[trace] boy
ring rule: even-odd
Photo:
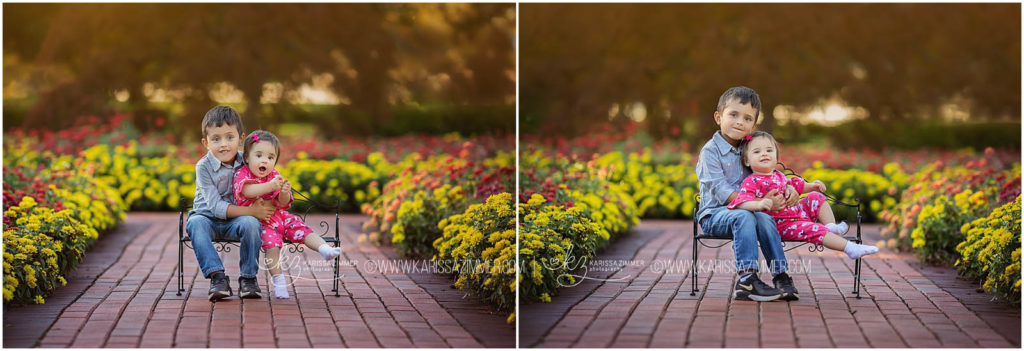
[[[695,217],[704,232],[712,236],[732,239],[737,271],[739,277],[732,298],[740,300],[769,301],[781,298],[785,300],[795,300],[799,298],[791,278],[786,274],[787,264],[779,235],[773,218],[765,213],[742,210],[729,210],[724,206],[737,197],[741,182],[752,172],[742,165],[739,141],[754,130],[761,106],[759,97],[754,90],[743,86],[730,88],[721,96],[713,118],[720,128],[702,148],[696,170],[699,179],[700,209]],[[800,195],[789,185],[784,196],[773,190],[765,196],[773,201],[773,211],[797,204]],[[774,289],[759,279],[757,273],[759,244],[774,277]]]
[[[261,240],[261,224],[257,218],[268,219],[277,209],[272,203],[258,202],[249,207],[234,206],[232,182],[234,171],[243,166],[244,160],[239,149],[244,131],[239,114],[229,106],[217,106],[208,111],[202,122],[203,145],[210,151],[196,163],[196,189],[193,209],[189,214],[186,229],[191,238],[194,252],[203,274],[210,280],[209,301],[215,301],[232,295],[228,277],[224,272],[223,264],[212,243],[212,238],[240,241],[240,258],[239,297],[244,298],[261,298],[256,278]]]

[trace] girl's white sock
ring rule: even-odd
[[[833,223],[825,224],[826,227],[830,232],[841,235],[846,233],[849,228],[848,224],[844,221],[839,223]]]
[[[848,242],[844,250],[845,253],[852,259],[857,259],[863,256],[873,254],[878,252],[878,247],[874,246],[857,244],[852,242]]]
[[[284,299],[285,298],[289,298],[285,277],[283,275],[277,275],[272,277],[273,288],[275,297]]]
[[[341,254],[341,247],[333,247],[326,243],[323,243],[318,249],[319,253],[323,256],[325,260],[329,260],[335,258]]]

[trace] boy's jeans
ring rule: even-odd
[[[225,270],[222,262],[212,242],[214,238],[222,240],[236,240],[240,242],[240,276],[246,278],[256,278],[258,271],[258,262],[261,245],[261,223],[253,216],[242,216],[226,220],[214,219],[201,215],[189,215],[186,227],[187,232],[191,239],[194,252],[204,277],[208,277],[210,273]]]
[[[732,238],[737,272],[749,269],[758,270],[758,243],[773,276],[787,271],[788,265],[774,219],[769,215],[762,212],[753,212],[745,210],[730,210],[724,207],[713,210],[711,215],[700,221],[701,228],[708,234],[717,237]]]

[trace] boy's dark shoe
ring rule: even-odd
[[[251,278],[239,277],[239,294],[241,298],[261,298],[261,291],[258,285],[256,278]]]
[[[773,278],[773,283],[777,289],[781,290],[782,294],[781,299],[789,301],[798,300],[798,293],[791,278],[787,273],[784,272],[777,275]]]
[[[772,301],[778,299],[782,296],[782,291],[769,286],[759,279],[756,273],[751,272],[741,274],[738,280],[734,291],[733,298],[737,300],[748,300],[765,302],[766,301]]]
[[[229,284],[229,277],[225,275],[222,271],[211,273],[210,280],[209,301],[216,301],[233,295]]]

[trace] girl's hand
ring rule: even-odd
[[[288,180],[284,180],[282,185],[281,188],[281,192],[290,194],[291,190],[290,182]]]
[[[758,205],[759,209],[758,210],[763,212],[766,211],[772,210],[774,203],[771,199],[767,198],[765,198],[760,201]]]
[[[268,184],[270,184],[273,190],[281,190],[284,181],[280,175],[276,175],[272,180],[268,181]]]
[[[826,191],[826,187],[824,183],[823,182],[819,180],[816,180],[810,184],[815,188],[812,188],[816,191],[824,193]]]

